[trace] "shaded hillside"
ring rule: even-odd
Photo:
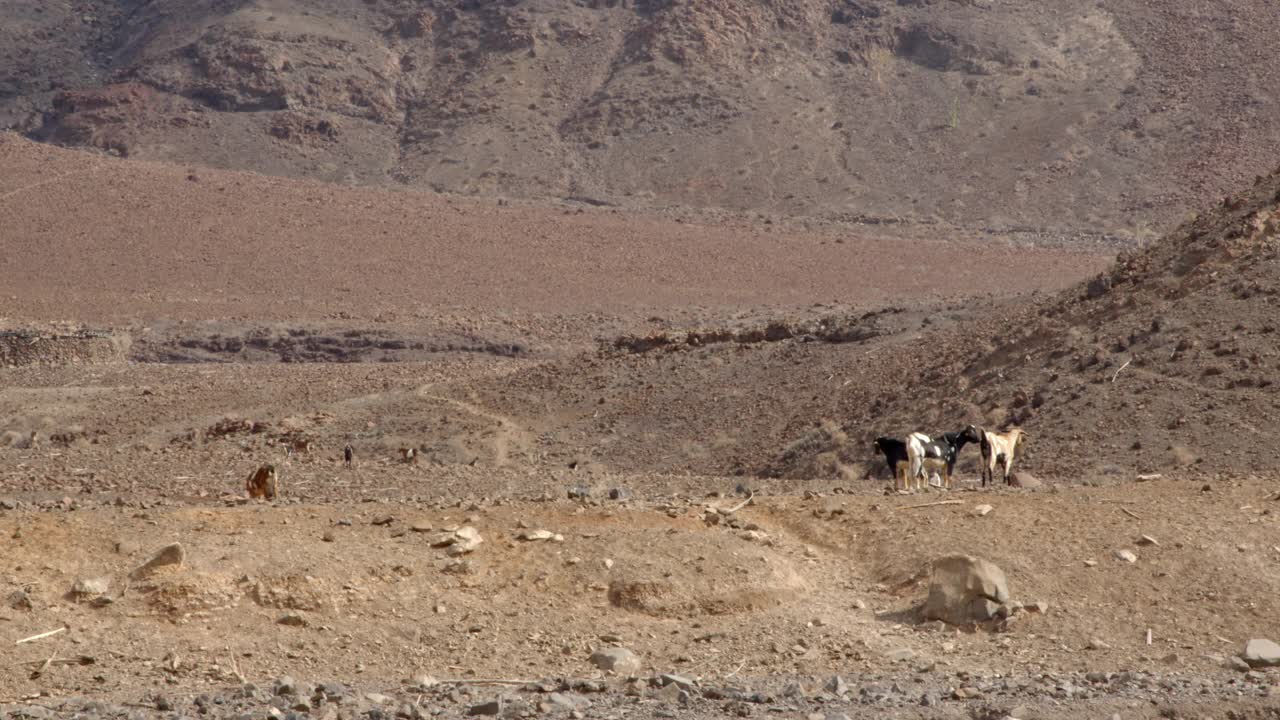
[[[518,1],[514,2],[281,0],[267,4],[235,0],[76,0],[54,6],[32,0],[0,6],[0,122],[52,142],[96,147],[126,155],[352,183],[399,184],[474,194],[569,198],[633,205],[691,205],[880,222],[945,220],[970,227],[1103,231],[1141,238],[1262,169],[1260,160],[1280,154],[1280,68],[1270,59],[1280,33],[1267,2],[1090,3],[895,2],[887,0]]]
[[[971,422],[995,429],[1018,423],[1033,437],[1021,467],[1060,479],[1143,473],[1272,472],[1280,465],[1266,443],[1266,431],[1280,415],[1280,389],[1274,381],[1280,366],[1280,174],[1273,174],[1142,251],[1124,255],[1112,270],[1061,294],[1016,304],[952,306],[830,319],[826,326],[756,336],[700,334],[695,341],[626,343],[626,349],[509,376],[486,396],[490,403],[535,417],[554,417],[554,428],[544,437],[551,457],[584,454],[608,467],[854,480],[885,473],[870,444],[876,435],[957,430]],[[970,451],[962,469],[972,472],[976,451]]]

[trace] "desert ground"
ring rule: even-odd
[[[1266,334],[1270,285],[1230,300],[1256,308],[1257,322],[1238,310],[1233,352],[1156,365],[1142,344],[1201,345],[1196,313],[1217,296],[1216,272],[1258,257],[1185,245],[1193,237],[1224,244],[1246,214],[1257,227],[1234,240],[1275,255],[1270,182],[1144,252],[1106,252],[845,234],[830,228],[706,225],[601,209],[571,210],[287,181],[248,174],[88,156],[6,137],[3,209],[27,231],[5,238],[7,357],[0,389],[0,513],[4,711],[16,716],[405,717],[473,714],[703,717],[733,715],[924,717],[1265,716],[1277,706],[1275,673],[1239,665],[1244,642],[1278,635],[1276,489],[1265,455],[1218,459],[1195,437],[1205,419],[1193,401],[1273,409],[1270,384],[1216,385],[1201,366],[1261,352],[1258,375],[1275,359]],[[977,451],[964,452],[953,491],[897,494],[869,440],[875,434],[1003,420],[1021,411],[1033,438],[1019,464],[1025,487],[977,487]],[[935,558],[959,552],[987,558],[1007,573],[1011,601],[1028,607],[997,627],[924,621],[920,612]],[[1069,330],[1129,335],[1128,324],[1146,325],[1159,267],[1191,256],[1213,266],[1187,270],[1210,278],[1180,299],[1162,290],[1158,313],[1177,334],[1129,340],[1141,367],[1121,363],[1052,332],[1065,314]],[[244,479],[265,462],[277,467],[281,493],[274,500],[248,499]],[[616,647],[634,652],[638,664],[603,670],[592,655]],[[898,396],[905,383],[937,388],[962,405]],[[1147,416],[1118,417],[1108,404],[1146,397]],[[176,542],[182,562],[149,571],[140,566]],[[1096,448],[1072,435],[1100,428],[1117,439]],[[933,280],[924,294],[910,278],[921,257]],[[372,254],[348,240],[361,232],[384,238]],[[956,388],[935,376],[939,366],[973,379]],[[1163,415],[1166,404],[1193,417],[1180,423]],[[995,265],[1010,282],[981,283]],[[1055,370],[1081,386],[1055,387]]]
[[[1280,147],[1274,7],[1262,0],[1001,3],[915,0],[508,0],[218,0],[15,0],[0,10],[0,718],[366,720],[473,717],[1064,720],[1078,718],[1280,718],[1280,470],[1269,431],[1280,421]],[[1025,430],[1009,476],[983,484],[979,444],[960,448],[951,489],[899,490],[874,440],[966,430]]]

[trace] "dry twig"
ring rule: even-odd
[[[63,632],[67,630],[67,626],[64,626],[57,629],[21,639],[16,641],[14,645],[18,645],[42,639]]]
[[[903,509],[915,509],[939,506],[964,504],[964,501],[958,500],[946,500],[942,501],[905,506]]]
[[[1111,382],[1115,383],[1116,379],[1122,370],[1129,366],[1132,361],[1131,359],[1126,361],[1124,364],[1119,367],[1113,375]]]
[[[1141,517],[1137,514],[1127,509],[1128,508],[1121,507],[1120,510],[1127,515],[1137,520],[1141,520]]]

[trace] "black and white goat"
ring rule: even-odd
[[[910,480],[914,481],[917,490],[922,488],[922,482],[930,473],[937,472],[941,474],[943,488],[949,490],[951,486],[951,477],[960,452],[966,444],[971,442],[980,443],[983,437],[976,428],[970,426],[963,431],[944,433],[935,441],[923,433],[913,433],[908,437],[907,448],[909,463]]]

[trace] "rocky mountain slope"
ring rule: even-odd
[[[399,184],[471,194],[561,198],[644,206],[686,205],[875,222],[946,222],[1001,230],[1035,228],[1145,238],[1185,215],[1185,210],[1261,171],[1280,153],[1280,69],[1269,59],[1280,33],[1265,2],[1094,3],[1076,0],[1041,3],[860,0],[603,0],[479,3],[460,0],[340,2],[336,0],[73,0],[58,4],[21,0],[0,6],[0,123],[40,139],[140,157],[358,184]]]
[[[1277,418],[1280,360],[1275,337],[1280,317],[1280,171],[1184,225],[1148,248],[1123,255],[1112,270],[1059,294],[1013,303],[969,303],[828,317],[808,324],[780,321],[752,328],[714,328],[694,333],[666,332],[625,340],[593,357],[565,361],[505,377],[482,396],[489,405],[526,418],[556,417],[548,449],[591,460],[603,467],[829,479],[851,482],[886,473],[871,444],[875,436],[959,430],[972,422],[994,430],[1018,424],[1033,437],[1019,466],[1049,477],[1064,479],[1158,473],[1198,476],[1275,471],[1276,462],[1265,441],[1266,428]],[[972,479],[978,452],[969,450],[960,468]]]

